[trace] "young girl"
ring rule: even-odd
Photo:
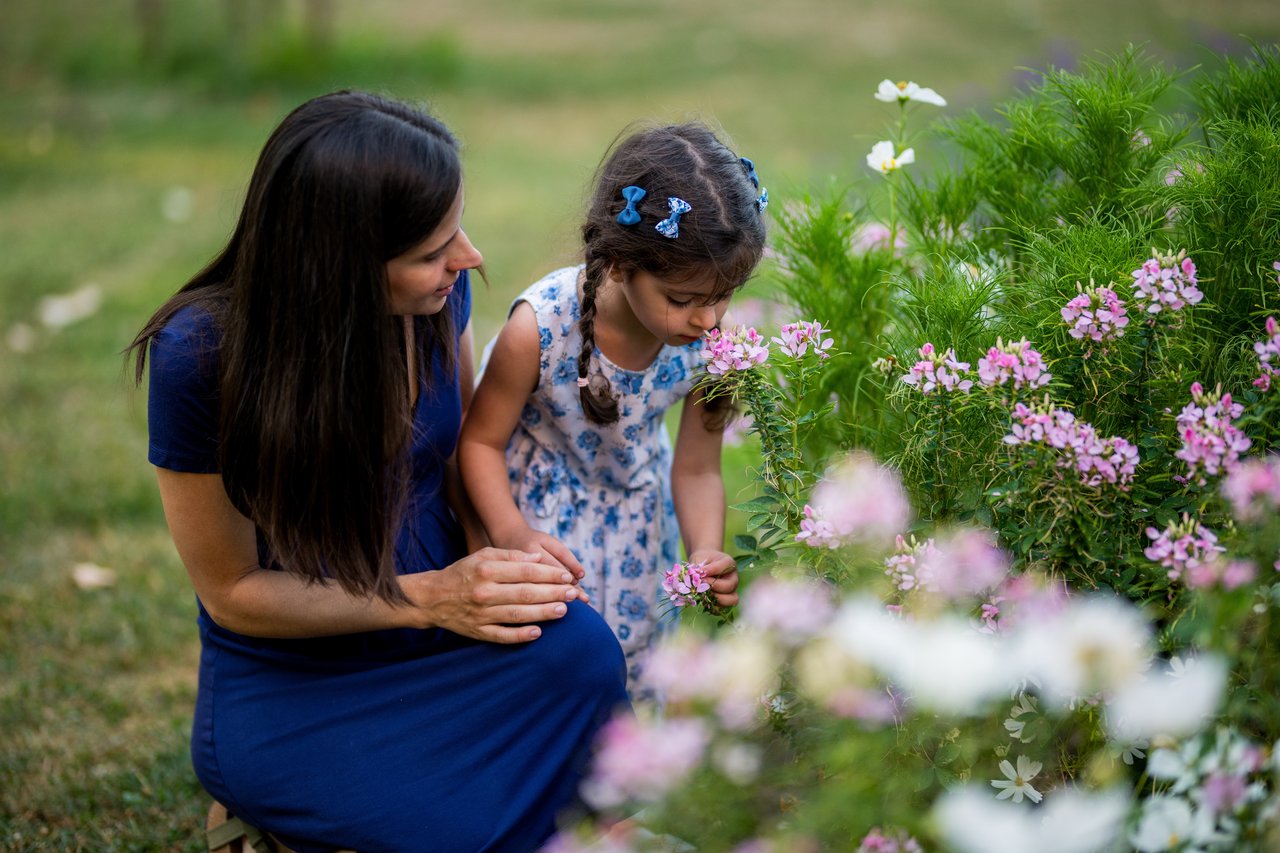
[[[724,414],[709,410],[692,386],[700,364],[701,337],[720,322],[732,293],[742,286],[761,258],[765,241],[762,213],[767,202],[750,161],[736,156],[704,125],[686,124],[641,130],[619,143],[601,166],[583,229],[584,264],[552,272],[518,296],[492,348],[460,439],[459,459],[466,488],[494,545],[541,553],[576,573],[585,569],[581,587],[621,640],[634,688],[640,655],[660,630],[662,574],[677,560],[681,536],[689,562],[705,563],[721,605],[736,604],[737,568],[723,549],[725,504],[719,457]],[[673,457],[663,414],[681,399],[684,403]]]

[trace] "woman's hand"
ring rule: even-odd
[[[493,540],[493,546],[500,548],[534,554],[539,553],[543,555],[542,564],[567,569],[574,577],[575,584],[585,575],[585,570],[571,549],[561,541],[549,534],[522,525],[519,529],[499,534]]]
[[[723,608],[733,607],[738,603],[739,597],[736,591],[739,584],[739,577],[736,564],[728,554],[721,551],[710,549],[700,549],[693,552],[688,558],[688,562],[702,564],[707,576],[711,578],[711,589],[715,593],[718,604]]]
[[[542,553],[486,547],[442,569],[401,576],[399,580],[407,595],[420,612],[423,627],[441,627],[467,637],[498,643],[521,643],[538,639],[542,630],[534,623],[561,618],[567,611],[568,603],[576,599],[586,601],[586,595],[575,584],[576,578],[563,566],[549,564]]]

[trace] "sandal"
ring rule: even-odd
[[[215,801],[210,808],[206,823],[206,841],[209,853],[290,853],[268,835],[229,813],[225,806]]]

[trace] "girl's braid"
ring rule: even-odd
[[[616,422],[619,417],[618,399],[605,375],[600,373],[594,384],[588,381],[590,360],[595,348],[594,322],[596,315],[596,294],[607,273],[608,259],[596,253],[589,253],[586,262],[578,328],[582,339],[582,344],[577,361],[580,399],[585,415],[591,422],[602,425]]]

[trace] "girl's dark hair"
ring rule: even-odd
[[[142,383],[150,343],[179,310],[192,305],[209,313],[220,330],[220,472],[232,503],[257,525],[271,556],[284,567],[313,581],[331,577],[351,593],[403,602],[394,564],[395,539],[406,503],[412,428],[403,318],[391,315],[386,264],[435,231],[455,201],[462,180],[457,141],[441,122],[413,107],[366,93],[342,91],[311,99],[289,114],[266,141],[249,184],[241,215],[225,249],[152,315],[125,352],[134,356],[135,381]],[[450,310],[414,320],[420,382],[437,356],[451,368],[456,359]]]
[[[583,227],[585,270],[579,327],[583,341],[577,364],[579,378],[587,379],[595,342],[596,294],[611,268],[625,275],[640,270],[666,281],[683,282],[714,272],[716,284],[706,303],[718,302],[743,285],[762,257],[766,234],[758,198],[760,194],[747,165],[704,124],[689,123],[640,129],[613,146],[597,172],[594,191]],[[584,413],[593,423],[606,424],[618,420],[618,401],[606,378],[598,375],[580,389]],[[684,199],[692,208],[679,218],[679,236],[674,239],[663,236],[654,226],[670,215],[668,197]],[[630,227],[619,223],[616,216],[627,206],[621,190],[634,185],[644,189],[645,197],[634,206],[641,220]]]

